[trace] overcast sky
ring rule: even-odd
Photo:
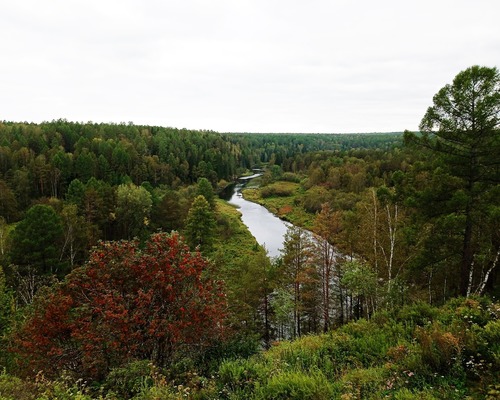
[[[475,64],[500,68],[500,0],[494,0],[219,0],[0,0],[0,120],[38,122],[62,118],[72,121],[119,122],[230,132],[312,132],[317,133],[378,132],[416,130],[435,93],[463,70]]]

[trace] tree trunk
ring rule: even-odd
[[[472,234],[473,226],[473,222],[471,216],[470,204],[466,209],[466,219],[464,236],[462,256],[461,262],[460,273],[460,295],[466,296],[469,282],[469,274],[473,259]]]

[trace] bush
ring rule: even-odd
[[[106,379],[104,386],[108,391],[111,391],[125,398],[129,398],[152,386],[153,382],[154,366],[149,361],[145,360],[143,361],[135,361],[130,363],[125,366],[111,370]]]
[[[300,176],[294,173],[290,172],[285,172],[281,178],[284,182],[285,181],[296,183],[300,183],[301,179]]]
[[[306,211],[310,213],[316,213],[321,211],[323,203],[329,203],[331,196],[329,192],[323,187],[313,187],[308,190],[304,196],[303,201],[303,206]]]
[[[398,391],[394,394],[394,400],[437,400],[437,398],[431,393],[427,390],[414,392],[404,388]]]
[[[420,345],[422,353],[422,358],[423,362],[429,365],[432,370],[440,374],[447,374],[452,371],[452,367],[459,365],[462,346],[459,338],[452,333],[442,328],[438,323],[434,323],[431,327],[425,328],[417,328],[415,332],[417,340]]]
[[[411,305],[406,305],[397,313],[396,320],[401,321],[409,322],[414,325],[420,326],[424,326],[430,323],[436,319],[439,315],[439,310],[427,303],[423,302],[418,302]]]
[[[262,198],[266,198],[275,196],[280,197],[287,197],[292,196],[294,191],[292,188],[288,187],[285,185],[278,184],[275,184],[267,186],[261,188],[261,196]]]
[[[206,375],[210,375],[217,372],[221,364],[221,362],[236,359],[245,359],[250,357],[258,352],[260,347],[260,336],[255,334],[247,334],[243,333],[234,336],[230,339],[226,341],[221,341],[212,346],[197,359],[195,360],[198,372]]]
[[[348,334],[350,340],[349,355],[356,360],[358,364],[363,366],[368,367],[377,362],[385,357],[389,348],[397,344],[398,337],[393,335],[391,330],[379,327],[374,323],[362,320],[351,323],[341,328],[342,333]]]
[[[355,369],[348,372],[342,378],[342,383],[344,395],[343,398],[363,399],[376,398],[380,398],[380,391],[388,390],[387,385],[389,376],[389,372],[386,368],[377,368]]]
[[[245,392],[250,393],[254,390],[256,383],[268,374],[268,373],[262,364],[259,364],[247,359],[238,359],[236,360],[223,362],[219,369],[219,382],[223,393],[236,393]]]
[[[182,394],[177,393],[173,388],[166,386],[154,386],[150,388],[145,390],[144,390],[133,398],[133,400],[177,400],[184,397]]]
[[[492,318],[489,311],[490,307],[490,301],[485,298],[456,298],[449,301],[444,308],[444,311],[442,319],[445,322],[450,323],[453,321],[467,325],[477,324],[482,327]]]
[[[317,370],[308,373],[296,372],[286,372],[271,377],[265,385],[257,392],[256,399],[283,400],[291,400],[295,399],[299,400],[331,400],[334,394],[334,388],[321,371]]]
[[[487,343],[488,348],[495,362],[496,367],[500,370],[500,320],[491,321],[485,325],[483,333],[483,338]]]
[[[17,377],[9,375],[5,373],[0,373],[0,400],[50,400],[54,399],[59,400],[91,400],[91,397],[84,393],[83,385],[78,385],[74,383],[70,383],[66,377],[62,377],[56,381],[47,380],[40,372],[34,380],[23,380]]]
[[[35,398],[35,393],[37,389],[35,384],[25,382],[18,378],[13,376],[2,373],[0,376],[0,400],[30,400]]]

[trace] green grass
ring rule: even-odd
[[[225,399],[279,399],[292,398],[371,399],[391,398],[396,399],[495,399],[500,387],[498,349],[497,343],[499,335],[498,315],[499,305],[470,300],[458,299],[439,309],[433,308],[424,327],[412,319],[406,320],[406,315],[418,315],[423,309],[418,304],[413,311],[409,305],[403,312],[394,311],[391,318],[376,318],[370,321],[362,320],[354,322],[327,334],[306,336],[296,340],[277,343],[271,349],[249,359],[224,362],[221,366],[224,379],[217,384],[225,391]],[[480,323],[471,322],[463,316],[482,315]]]
[[[248,229],[241,220],[241,215],[236,207],[220,199],[217,202],[217,227],[218,231],[217,233],[218,241],[216,245],[216,253],[224,253],[225,257],[229,261],[235,257],[241,257],[243,254],[250,255],[262,249],[259,245]]]
[[[301,226],[307,229],[311,229],[314,221],[314,214],[308,213],[302,206],[302,199],[304,195],[304,191],[299,183],[284,181],[280,181],[261,187],[254,187],[243,189],[243,196],[246,200],[255,202],[265,207],[271,212],[277,216],[296,225]]]

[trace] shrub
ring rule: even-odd
[[[350,339],[349,355],[355,359],[361,365],[367,367],[377,362],[385,357],[389,348],[397,344],[398,337],[393,335],[392,331],[388,329],[379,327],[374,323],[364,320],[360,320],[342,327],[341,331],[349,335]]]
[[[461,344],[459,338],[454,335],[450,332],[445,330],[438,324],[434,323],[430,328],[417,328],[415,332],[416,336],[421,348],[423,362],[429,365],[434,372],[446,374],[450,372],[454,364],[460,364]]]
[[[61,400],[91,400],[91,397],[84,393],[83,385],[78,385],[73,383],[69,383],[67,377],[62,377],[56,381],[47,380],[40,372],[34,380],[23,380],[5,373],[0,373],[0,400],[50,400],[54,399]]]
[[[401,321],[409,322],[414,325],[420,326],[424,326],[433,321],[439,316],[439,310],[427,303],[423,302],[418,302],[411,305],[406,305],[397,313],[396,320]]]
[[[224,393],[252,392],[254,389],[257,381],[258,381],[268,374],[262,364],[256,363],[247,359],[238,359],[236,360],[223,362],[220,367],[218,372],[221,389]]]
[[[261,191],[261,196],[262,198],[266,198],[275,196],[280,197],[285,197],[292,196],[293,194],[293,189],[285,185],[278,184],[274,184],[262,188]]]
[[[55,286],[44,296],[38,296],[32,312],[14,333],[12,351],[18,357],[20,370],[29,376],[42,369],[47,376],[57,377],[63,369],[70,370],[80,377],[102,380],[112,368],[121,367],[134,360],[154,358],[154,363],[160,367],[169,366],[189,351],[191,356],[222,338],[226,303],[220,282],[214,280],[205,272],[210,263],[198,253],[191,253],[178,234],[168,235],[161,233],[153,235],[143,246],[137,241],[105,242],[96,247],[85,266],[74,270],[60,285]]]
[[[153,382],[152,373],[153,375],[154,367],[149,361],[134,361],[122,367],[111,370],[106,379],[104,386],[107,390],[111,391],[125,398],[129,398],[152,386]]]
[[[405,388],[402,389],[397,391],[394,395],[394,400],[437,400],[437,398],[431,393],[427,390],[419,391],[415,391],[415,392]]]
[[[264,386],[260,389],[256,395],[256,399],[283,400],[291,400],[295,399],[299,400],[328,400],[332,398],[334,394],[334,388],[321,371],[316,370],[306,374],[301,372],[286,372],[271,377]]]
[[[451,300],[450,300],[444,308],[444,312],[442,316],[442,321],[449,323],[453,321],[469,325],[476,324],[483,327],[491,318],[489,310],[490,308],[490,301],[485,298],[456,298]]]
[[[494,321],[490,321],[484,328],[483,337],[488,344],[489,349],[494,359],[496,365],[500,370],[500,320],[496,320]]]
[[[285,181],[296,183],[300,183],[301,179],[300,176],[294,173],[290,172],[285,172],[281,178],[284,182]]]
[[[413,384],[417,386],[417,381],[424,382],[426,378],[433,375],[428,364],[424,362],[421,349],[419,345],[415,343],[412,343],[407,345],[397,346],[388,350],[388,357],[390,361],[395,363],[395,368],[399,374],[403,374],[408,375],[409,373],[413,374]]]
[[[35,398],[35,393],[37,389],[35,384],[22,381],[22,380],[16,377],[2,373],[0,376],[0,400],[30,400]]]
[[[387,385],[389,375],[389,371],[381,367],[376,368],[356,369],[349,371],[342,377],[343,389],[344,394],[343,398],[363,399],[374,398],[379,398],[381,391],[388,390]]]
[[[177,393],[173,388],[166,386],[154,386],[146,390],[144,390],[133,398],[133,400],[177,400],[183,398],[182,394]]]
[[[260,347],[260,335],[242,333],[231,337],[226,341],[220,341],[209,348],[196,360],[198,372],[209,375],[216,373],[223,361],[228,361],[232,359],[248,358],[257,353]]]
[[[307,212],[314,213],[320,212],[323,204],[329,202],[331,196],[327,190],[323,187],[311,187],[306,193],[304,197],[303,204],[304,207]]]

